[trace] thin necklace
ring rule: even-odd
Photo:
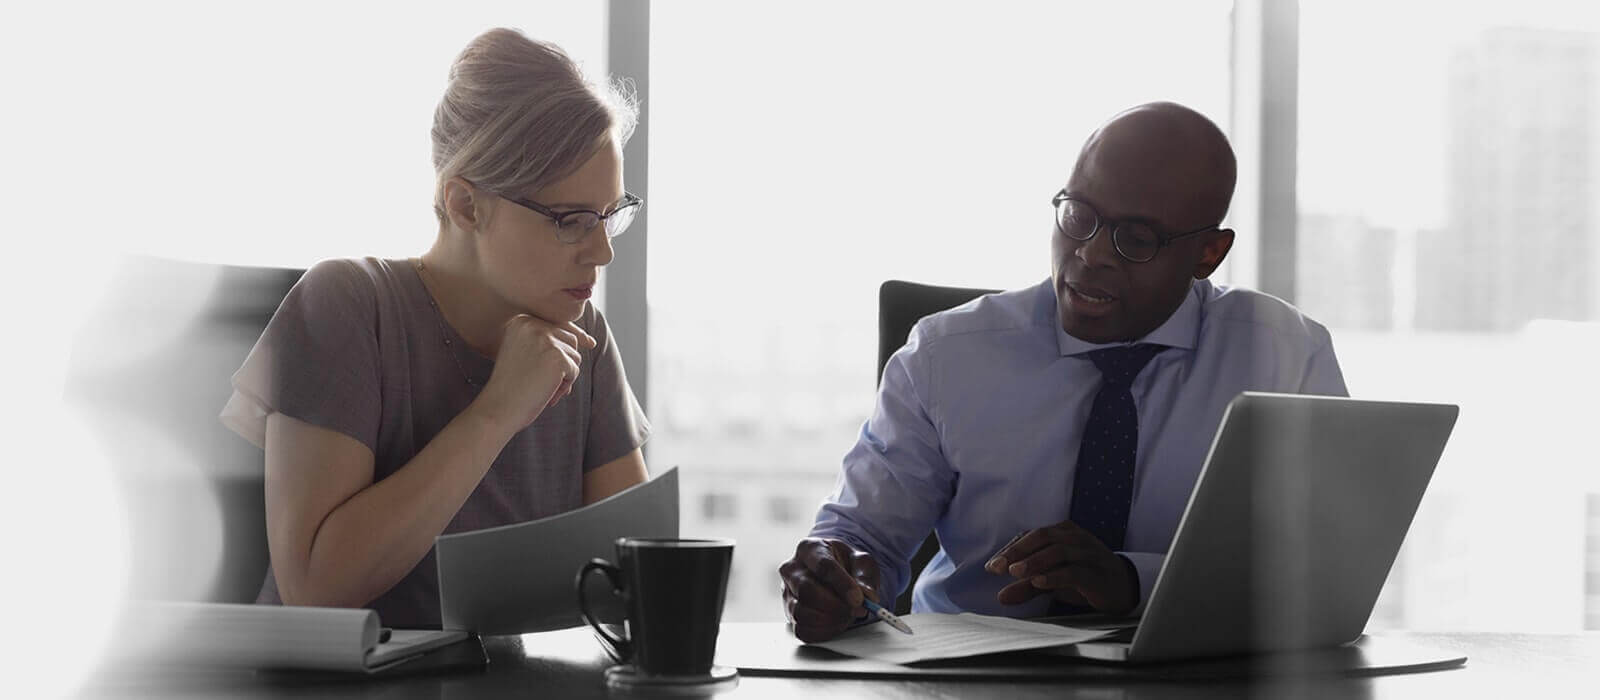
[[[415,268],[424,284],[429,305],[433,310],[435,319],[438,325],[445,347],[445,351],[457,368],[467,385],[475,388],[478,384],[470,376],[461,364],[450,338],[450,330],[442,315],[441,311],[430,287],[431,275],[426,271],[422,261],[419,257],[414,259]],[[438,285],[435,281],[431,286],[437,289]]]

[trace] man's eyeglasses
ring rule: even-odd
[[[1090,241],[1101,228],[1109,228],[1114,248],[1119,255],[1130,262],[1141,263],[1151,261],[1162,248],[1170,245],[1173,241],[1217,229],[1220,224],[1211,225],[1191,231],[1175,234],[1162,234],[1147,222],[1136,220],[1119,221],[1103,218],[1089,203],[1073,198],[1064,189],[1051,198],[1056,214],[1056,227],[1064,235],[1076,241]]]
[[[643,203],[642,198],[624,191],[623,200],[606,213],[585,209],[577,209],[559,212],[533,201],[491,190],[486,190],[511,202],[540,214],[554,221],[556,225],[556,237],[563,243],[576,244],[585,239],[592,230],[603,224],[607,238],[614,238],[624,232],[634,219]]]

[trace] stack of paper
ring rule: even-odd
[[[948,659],[1012,651],[1048,648],[1095,640],[1114,634],[1116,630],[1086,629],[973,613],[949,614],[917,613],[900,617],[915,633],[905,635],[886,624],[874,623],[851,629],[832,640],[815,645],[846,655],[901,664],[940,659]]]

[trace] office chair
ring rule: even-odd
[[[890,356],[905,344],[912,328],[918,320],[928,315],[958,306],[980,296],[998,291],[989,289],[934,286],[896,280],[883,282],[879,291],[879,327],[877,381],[881,385],[883,371]],[[903,593],[897,598],[893,609],[896,614],[906,614],[910,612],[913,588],[922,570],[939,550],[937,536],[931,532],[912,559],[910,566],[910,575]]]
[[[262,451],[222,425],[218,416],[232,391],[230,380],[302,270],[200,264],[140,256],[121,259],[113,270],[107,290],[73,343],[64,397],[98,440],[128,518],[129,594],[136,598],[217,602],[254,602],[269,563],[264,508],[264,457]],[[217,571],[204,567],[218,551],[222,559]]]

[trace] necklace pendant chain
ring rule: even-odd
[[[451,332],[450,328],[443,318],[442,311],[431,289],[428,289],[431,276],[426,270],[420,257],[415,260],[415,268],[424,283],[425,291],[428,295],[429,305],[433,310],[445,348],[445,353],[449,356],[468,386],[476,388],[479,384],[474,381],[462,365],[458,356],[459,350],[453,346],[450,336]]]

